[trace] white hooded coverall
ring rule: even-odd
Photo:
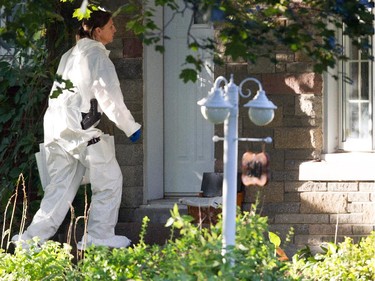
[[[122,191],[122,176],[120,168],[115,157],[113,136],[106,135],[94,126],[86,130],[81,129],[82,112],[89,112],[91,99],[95,98],[98,102],[98,111],[102,112],[122,130],[129,137],[142,127],[134,119],[124,103],[119,81],[113,64],[108,56],[109,52],[101,42],[85,38],[78,41],[76,45],[62,56],[57,72],[63,79],[72,81],[75,88],[73,92],[65,90],[57,98],[49,99],[49,105],[44,117],[44,142],[46,153],[47,168],[51,181],[45,188],[45,193],[40,206],[30,225],[22,235],[24,241],[38,235],[42,242],[55,235],[67,213],[79,187],[86,169],[89,169],[92,196],[88,224],[88,235],[98,239],[109,239],[114,236],[114,228],[117,223]],[[89,140],[100,137],[100,142],[87,146]],[[51,91],[55,89],[57,81]]]

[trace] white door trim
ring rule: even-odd
[[[165,141],[164,136],[164,87],[164,59],[163,54],[155,51],[153,46],[148,46],[144,45],[143,55],[143,75],[144,93],[143,97],[144,109],[144,127],[143,131],[144,151],[144,160],[143,165],[144,169],[143,176],[143,204],[147,204],[149,200],[152,200],[164,198],[164,176],[165,172],[164,149],[164,145]],[[159,8],[155,9],[155,16],[154,21],[159,26],[163,26],[164,17],[163,8]],[[211,149],[207,149],[212,158],[212,170],[213,168],[213,145]],[[196,29],[199,30],[199,24]],[[201,172],[206,172],[209,170],[205,170]],[[213,130],[213,125],[211,129]]]
[[[143,55],[143,73],[144,93],[143,97],[144,109],[144,134],[143,138],[144,144],[144,158],[143,167],[144,167],[143,203],[147,204],[148,200],[159,199],[164,197],[164,131],[163,123],[164,117],[164,98],[163,71],[164,67],[162,54],[154,50],[154,46],[148,46],[144,45]],[[155,21],[159,26],[163,26],[163,9],[159,7],[155,11]]]

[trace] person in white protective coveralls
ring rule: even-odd
[[[37,236],[42,243],[52,237],[57,231],[68,212],[86,171],[88,168],[92,192],[90,211],[88,221],[87,232],[77,246],[79,250],[92,244],[118,248],[130,246],[131,241],[125,236],[115,235],[115,226],[117,222],[122,190],[122,176],[120,168],[115,157],[113,137],[105,134],[95,127],[98,121],[89,128],[85,128],[82,120],[85,113],[92,111],[93,102],[97,102],[97,111],[103,113],[134,142],[141,136],[141,125],[136,122],[124,103],[119,81],[113,64],[109,58],[109,51],[105,49],[106,44],[112,42],[116,29],[113,22],[111,13],[101,10],[91,12],[90,18],[84,20],[78,32],[76,45],[62,56],[57,72],[63,79],[72,81],[75,89],[65,90],[56,98],[50,98],[48,107],[44,117],[44,143],[46,154],[46,161],[50,182],[45,188],[45,192],[41,204],[30,225],[23,234],[13,236],[12,240],[23,242]],[[51,94],[55,89],[59,83],[55,82]]]

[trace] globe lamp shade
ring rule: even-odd
[[[232,107],[231,103],[227,101],[224,97],[222,89],[216,88],[211,91],[207,98],[204,98],[197,102],[201,107],[201,112],[204,118],[210,121],[215,124],[221,124],[226,120],[230,113],[230,108]]]
[[[244,106],[249,108],[248,113],[250,119],[255,125],[260,126],[264,126],[268,124],[273,120],[274,116],[274,111],[277,107],[268,99],[264,91],[263,90],[259,90],[253,100],[250,101],[246,104]]]
[[[218,108],[206,107],[205,110],[205,114],[207,117],[207,119],[211,122],[215,124],[220,124],[222,123],[228,118],[229,114],[229,109],[225,108]]]
[[[248,114],[249,118],[255,125],[260,126],[264,126],[268,124],[273,120],[274,116],[274,110],[272,109],[268,109],[252,108],[250,107],[248,111]]]

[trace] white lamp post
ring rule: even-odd
[[[224,140],[223,160],[224,164],[223,189],[223,204],[222,208],[223,216],[223,255],[227,252],[229,246],[235,246],[236,211],[238,160],[238,141],[263,141],[267,143],[273,142],[271,138],[258,139],[256,138],[238,138],[238,109],[239,95],[245,98],[251,97],[251,91],[247,96],[242,93],[243,84],[249,81],[257,82],[259,89],[255,98],[244,106],[249,108],[249,117],[253,123],[259,126],[265,125],[271,122],[274,117],[274,111],[277,107],[267,98],[260,82],[254,78],[248,78],[242,81],[239,87],[233,83],[233,74],[228,82],[222,75],[215,80],[214,86],[208,96],[197,102],[201,107],[201,111],[204,118],[216,124],[224,123],[224,138],[214,136],[213,140],[216,141]],[[219,86],[222,82],[226,83],[224,89]]]

